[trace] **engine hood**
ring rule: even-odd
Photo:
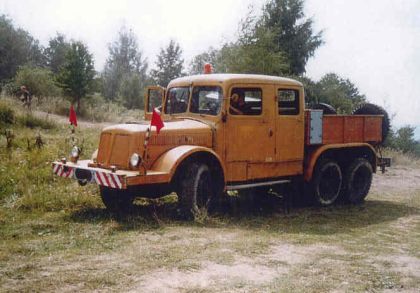
[[[145,154],[144,149],[144,142],[147,130],[150,126],[150,122],[144,120],[144,122],[125,124],[120,124],[107,127],[102,130],[98,151],[97,163],[104,167],[116,166],[117,168],[129,169],[129,158],[135,152],[142,156]],[[158,135],[154,126],[152,128],[147,149],[147,153],[146,166],[150,166],[161,154],[172,148],[182,145],[194,145],[212,148],[212,126],[206,122],[189,119],[177,119],[164,122],[164,126]]]

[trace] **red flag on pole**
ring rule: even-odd
[[[164,124],[162,120],[160,115],[156,109],[153,109],[153,111],[151,121],[151,126],[155,126],[156,128],[157,134],[159,134],[160,130],[160,129],[164,127]]]
[[[77,126],[77,120],[76,113],[73,107],[73,105],[71,105],[70,109],[69,120],[70,124],[76,126]]]

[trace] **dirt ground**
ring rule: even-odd
[[[202,224],[177,221],[167,216],[161,210],[154,210],[149,217],[139,216],[133,219],[123,220],[109,216],[103,208],[83,210],[63,216],[53,214],[44,216],[33,225],[38,229],[37,237],[15,247],[5,261],[0,262],[0,291],[45,291],[76,292],[80,291],[177,292],[358,292],[366,291],[381,292],[420,292],[420,168],[398,166],[392,168],[385,174],[376,174],[373,186],[365,204],[357,207],[339,206],[321,209],[313,207],[293,209],[290,214],[284,214],[281,204],[277,207],[250,213],[243,210],[235,214],[219,215]],[[55,219],[64,219],[61,229],[54,228]]]

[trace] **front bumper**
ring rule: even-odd
[[[140,171],[117,170],[114,172],[107,169],[90,167],[88,166],[89,160],[81,160],[76,163],[68,162],[65,163],[57,161],[53,162],[52,165],[53,173],[58,176],[77,180],[84,183],[92,183],[112,188],[121,189],[126,189],[130,186],[167,183],[170,181],[170,174],[161,172],[157,172],[152,170],[148,170],[146,175],[138,173]]]

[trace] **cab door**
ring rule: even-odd
[[[278,169],[281,175],[291,175],[302,174],[303,170],[304,144],[304,95],[303,88],[296,86],[275,86],[275,93],[277,101],[275,117],[276,139],[276,160],[279,164]]]
[[[267,177],[264,173],[264,166],[275,160],[275,127],[273,114],[274,95],[272,85],[256,84],[236,84],[230,87],[227,106],[227,116],[225,130],[225,135],[226,147],[225,152],[227,167],[228,181],[242,181]],[[245,106],[241,115],[229,108],[235,104],[230,100],[235,94],[244,95]]]
[[[162,112],[162,106],[163,106],[166,89],[162,87],[158,86],[151,86],[147,88],[145,100],[145,120],[150,120],[152,115],[153,109],[157,108],[158,110]]]

